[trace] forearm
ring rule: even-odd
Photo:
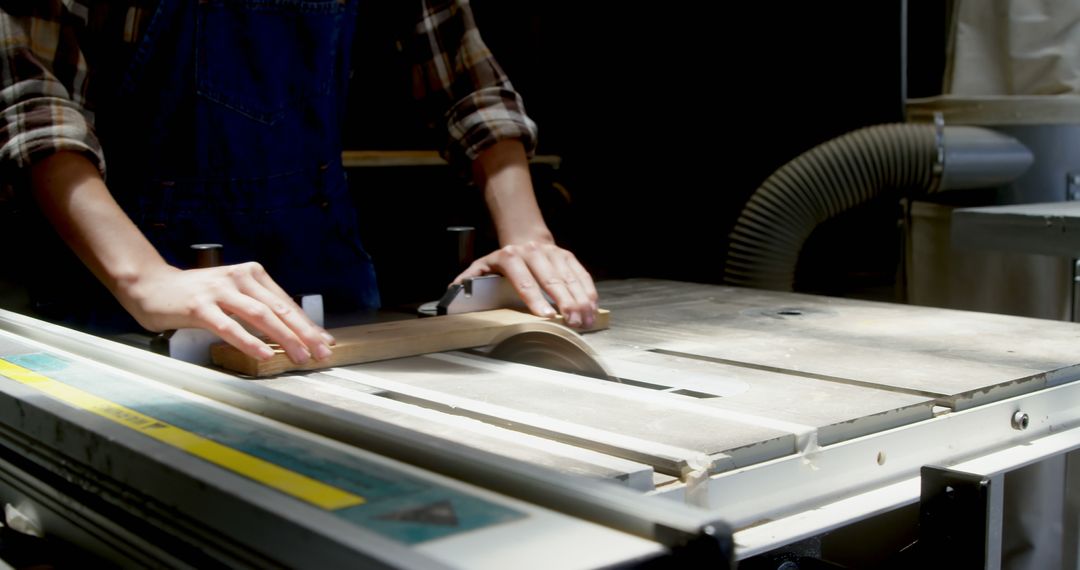
[[[483,188],[486,202],[496,228],[500,245],[535,243],[554,243],[554,239],[543,218],[535,197],[524,148],[519,140],[509,139],[499,142],[483,151],[473,163],[474,181]]]
[[[240,324],[238,319],[280,345],[294,362],[303,363],[313,356],[321,360],[329,356],[332,337],[309,320],[303,312],[256,262],[183,271],[168,264],[119,206],[107,189],[95,165],[78,153],[60,152],[35,163],[32,172],[34,195],[41,209],[64,240],[142,326],[154,331],[186,327],[198,327],[208,329],[251,356],[264,359],[272,357],[275,351]]]
[[[40,208],[62,238],[102,283],[123,302],[125,296],[146,272],[169,269],[164,260],[119,206],[106,187],[96,166],[81,154],[61,151],[34,164],[32,171],[34,196]]]
[[[486,201],[496,227],[501,249],[474,262],[457,280],[493,272],[501,273],[508,278],[531,311],[536,315],[552,316],[554,312],[542,295],[541,290],[552,298],[570,326],[591,326],[595,316],[597,295],[591,277],[572,253],[557,246],[543,218],[534,194],[523,144],[514,139],[505,139],[482,151],[473,164],[474,180],[483,187]]]

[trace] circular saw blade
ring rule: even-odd
[[[494,341],[494,346],[487,354],[490,358],[536,366],[552,370],[577,374],[605,380],[615,379],[601,363],[596,353],[578,334],[563,326],[548,322],[537,322],[510,327]]]

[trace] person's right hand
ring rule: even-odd
[[[41,159],[32,168],[34,195],[40,207],[60,236],[141,325],[152,331],[189,327],[208,329],[249,356],[265,360],[274,356],[274,350],[255,335],[263,334],[280,346],[295,363],[328,358],[333,338],[310,320],[259,264],[253,263],[184,271],[168,265],[120,207],[106,187],[97,167],[79,152],[62,151]],[[256,333],[248,332],[241,323],[248,325]]]
[[[192,327],[209,330],[247,355],[263,360],[271,358],[275,352],[268,344],[246,329],[242,323],[279,345],[294,363],[303,364],[311,358],[322,360],[330,356],[334,339],[323,329],[314,324],[297,304],[275,283],[260,264],[250,263],[201,269],[182,270],[164,264],[157,268],[143,273],[129,283],[121,283],[116,294],[121,303],[142,326],[152,331]]]

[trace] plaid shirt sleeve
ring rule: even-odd
[[[480,37],[468,0],[423,0],[423,11],[411,41],[416,62],[413,69],[414,96],[446,109],[445,116],[448,141],[443,153],[445,158],[459,168],[466,166],[485,149],[500,140],[517,138],[522,141],[529,155],[535,151],[537,130],[535,124],[525,113],[523,101]]]
[[[85,9],[76,1],[38,0],[31,2],[8,2],[0,0],[0,172],[9,180],[22,173],[34,162],[56,152],[69,150],[84,153],[104,173],[105,162],[101,147],[92,129],[93,114],[86,108],[86,91],[88,84],[88,69],[77,39],[87,16]]]

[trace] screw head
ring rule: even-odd
[[[1029,425],[1029,415],[1021,411],[1018,411],[1013,414],[1011,421],[1012,427],[1017,430],[1025,430]]]

